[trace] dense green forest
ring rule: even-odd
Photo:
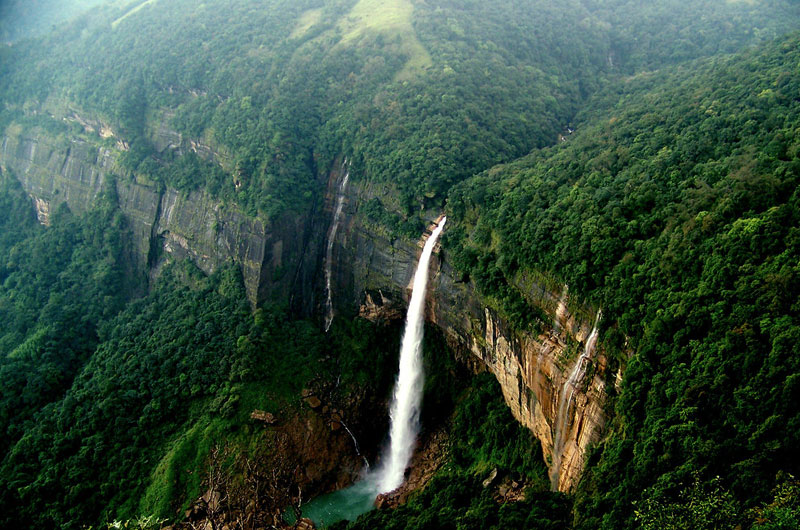
[[[631,351],[622,390],[615,402],[612,434],[596,449],[576,498],[577,528],[633,528],[634,505],[654,499],[675,499],[696,480],[714,480],[745,507],[768,498],[777,480],[800,473],[794,456],[800,419],[797,396],[800,280],[798,227],[800,162],[800,89],[796,68],[800,41],[796,35],[740,57],[709,60],[673,71],[639,76],[604,90],[578,119],[578,130],[566,143],[472,179],[452,192],[447,208],[462,224],[448,233],[452,260],[520,326],[529,325],[520,314],[515,278],[525,270],[549,272],[604,308],[605,343],[615,347],[623,364]],[[724,527],[733,527],[742,513],[732,512]]]
[[[80,368],[91,355],[98,342],[97,329],[100,322],[120,310],[125,300],[125,274],[121,232],[124,221],[112,205],[113,197],[104,195],[95,209],[79,218],[64,210],[55,212],[52,230],[41,230],[16,179],[2,177],[3,202],[8,216],[3,223],[0,305],[2,374],[3,426],[2,450],[4,454],[25,435],[28,424],[36,413],[63,394],[71,385]]]
[[[555,5],[542,1],[492,3],[443,1],[413,4],[400,0],[274,1],[270,3],[236,0],[224,7],[181,1],[147,3],[130,16],[131,4],[103,4],[57,33],[4,50],[0,88],[5,107],[0,124],[20,120],[39,109],[58,118],[73,109],[107,121],[132,147],[122,160],[127,169],[185,189],[204,185],[205,179],[192,178],[186,164],[171,171],[162,169],[171,159],[153,152],[147,125],[164,107],[177,110],[171,125],[188,136],[209,141],[221,151],[222,165],[237,177],[213,188],[216,193],[270,219],[286,209],[302,211],[319,191],[315,174],[343,152],[349,155],[359,175],[390,184],[400,195],[384,204],[406,219],[421,207],[441,205],[451,185],[497,163],[515,159],[535,148],[550,145],[571,121],[585,97],[599,87],[606,76],[733,50],[789,31],[799,12],[791,2],[768,0],[759,3],[708,1],[686,5],[679,1],[632,7],[624,0],[600,3],[572,0]]]
[[[147,515],[175,523],[223,471],[230,513],[247,512],[250,494],[265,527],[298,498],[297,483],[311,496],[334,487],[336,476],[303,483],[296,470],[310,464],[294,444],[305,425],[330,427],[333,414],[307,404],[309,390],[346,417],[371,459],[382,442],[401,329],[338,317],[329,335],[289,311],[289,299],[248,301],[239,268],[229,264],[206,275],[188,261],[169,261],[156,271],[141,271],[132,250],[132,224],[121,208],[117,183],[142,182],[158,190],[205,191],[220,204],[267,222],[319,212],[331,168],[347,156],[353,180],[369,199],[348,204],[352,213],[398,240],[417,239],[427,221],[444,209],[449,218],[440,256],[517,332],[543,329],[545,324],[520,287],[529,276],[569,288],[572,298],[603,308],[601,339],[611,370],[625,370],[619,392],[610,380],[607,433],[591,451],[582,480],[570,495],[551,493],[539,443],[513,420],[490,376],[467,375],[434,329],[427,340],[424,425],[445,428],[450,440],[444,463],[427,487],[396,510],[377,510],[335,528],[786,529],[800,526],[800,469],[794,452],[800,445],[800,64],[800,5],[790,0],[604,0],[526,1],[428,0],[180,0],[55,2],[0,2],[0,132],[0,136],[48,137],[69,152],[72,140],[116,153],[100,195],[80,213],[58,205],[42,227],[14,169],[0,167],[0,503],[2,528],[79,528]],[[523,498],[507,503],[482,482],[495,467],[501,479],[524,484]],[[278,428],[266,428],[249,416],[262,409],[279,416]],[[250,489],[266,469],[277,470],[268,489]],[[350,450],[350,439],[340,431],[332,439]],[[162,146],[164,130],[180,145]]]
[[[188,262],[167,267],[152,293],[123,307],[119,262],[113,258],[127,236],[112,196],[104,196],[96,208],[77,218],[66,212],[54,218],[52,227],[42,230],[32,218],[29,203],[13,180],[4,178],[1,199],[16,226],[4,231],[4,259],[0,305],[3,331],[2,394],[3,461],[0,470],[0,497],[6,506],[0,524],[4,528],[76,528],[118,518],[151,515],[171,519],[184,504],[199,497],[204,478],[201,471],[211,446],[228,443],[242,452],[261,439],[248,418],[253,409],[268,409],[284,417],[303,414],[297,405],[302,387],[322,374],[323,380],[340,378],[339,399],[360,393],[380,403],[392,377],[392,361],[374,363],[373,349],[395,356],[397,336],[359,325],[337,328],[333,343],[309,322],[292,322],[281,307],[262,308],[252,314],[237,270],[228,268],[208,277]]]

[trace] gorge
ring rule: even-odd
[[[0,32],[14,40],[0,45],[0,465],[0,528],[133,528],[140,530],[311,528],[307,517],[333,530],[519,528],[565,530],[651,530],[666,528],[770,530],[800,526],[798,365],[800,256],[800,87],[798,83],[800,6],[789,0],[628,1],[268,0],[82,1],[84,12],[53,27],[30,18],[43,4],[11,0],[0,11]]]
[[[329,316],[337,309],[348,315],[358,311],[370,320],[398,318],[412,289],[418,242],[386,239],[353,215],[363,200],[363,187],[349,181],[349,170],[344,162],[333,167],[331,192],[333,216],[327,238],[316,236],[315,241],[325,241],[325,250],[310,248],[306,256],[291,250],[303,247],[297,237],[310,229],[311,219],[306,220],[306,226],[281,223],[267,229],[256,220],[224,210],[200,193],[184,198],[169,189],[161,196],[146,186],[115,180],[120,201],[134,235],[134,261],[142,266],[161,251],[178,258],[187,257],[209,273],[231,258],[243,272],[251,303],[257,303],[259,294],[283,289],[286,297],[288,283],[270,280],[278,268],[285,270],[284,277],[320,277],[307,268],[321,255],[325,255],[324,292],[338,302],[326,307],[325,328],[330,326]],[[492,310],[484,305],[472,286],[459,283],[452,268],[433,256],[433,269],[441,267],[425,300],[430,309],[428,319],[442,329],[456,356],[479,370],[487,369],[496,375],[513,415],[540,438],[546,460],[560,463],[551,473],[563,476],[557,488],[567,492],[577,484],[588,447],[599,439],[604,425],[605,386],[609,378],[602,353],[597,359],[597,369],[589,385],[580,387],[570,412],[559,416],[559,394],[569,378],[569,366],[560,364],[569,346],[588,341],[591,333],[590,309],[578,308],[574,315],[567,308],[567,298],[534,284],[528,287],[531,299],[549,315],[552,328],[537,336],[515,333]],[[78,212],[92,201],[111,174],[113,152],[103,152],[96,158],[87,158],[81,143],[66,152],[51,149],[49,139],[3,138],[13,154],[0,160],[0,165],[13,171],[29,194],[52,209],[63,201]],[[560,451],[556,448],[556,434],[562,435]],[[340,258],[336,262],[326,259],[334,254]]]

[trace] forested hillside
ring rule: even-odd
[[[425,437],[434,431],[446,437],[429,484],[398,509],[375,511],[338,528],[737,528],[784,529],[800,525],[800,471],[794,452],[800,445],[800,93],[800,5],[790,0],[564,0],[207,0],[95,1],[0,3],[0,47],[0,478],[0,528],[80,528],[146,516],[188,525],[198,498],[210,489],[226,492],[220,511],[260,527],[282,524],[282,511],[351,482],[382,444],[400,334],[397,320],[349,318],[371,310],[363,292],[352,293],[327,335],[314,319],[299,318],[291,297],[247,296],[241,261],[250,259],[255,283],[320,277],[334,192],[341,194],[347,228],[371,243],[369,262],[385,259],[402,278],[404,243],[413,253],[426,225],[444,211],[449,218],[438,260],[488,316],[497,314],[512,335],[546,333],[549,325],[526,285],[569,294],[572,306],[601,308],[600,341],[606,366],[588,365],[587,374],[606,373],[605,433],[590,453],[580,482],[569,494],[550,491],[541,446],[510,414],[492,377],[467,374],[486,367],[455,349],[433,325],[426,343]],[[192,217],[197,233],[173,234],[178,223],[158,223],[178,207],[164,198],[166,189],[187,208],[200,204],[238,217]],[[297,232],[296,238],[234,240],[250,227]],[[69,185],[42,191],[42,167]],[[66,205],[74,189],[91,198],[74,213]],[[241,246],[213,263],[206,253]],[[152,196],[152,217],[143,216],[145,196]],[[573,354],[586,343],[586,336],[567,345]],[[204,518],[223,517],[206,503]]]
[[[286,422],[304,415],[297,402],[301,389],[321,373],[342,383],[331,399],[345,400],[353,394],[368,396],[379,404],[391,377],[391,361],[373,364],[365,352],[375,349],[391,357],[396,349],[392,333],[383,339],[364,326],[342,329],[332,341],[309,323],[289,321],[281,308],[263,308],[253,314],[244,294],[239,272],[229,268],[207,278],[190,263],[168,267],[151,294],[124,307],[119,265],[113,253],[126,239],[112,197],[106,197],[88,215],[75,219],[67,212],[55,217],[51,228],[36,227],[15,183],[4,178],[1,199],[17,225],[2,234],[18,234],[16,242],[4,236],[3,284],[0,301],[3,334],[2,451],[0,499],[8,508],[0,519],[2,528],[73,528],[141,515],[172,519],[183,505],[197,497],[206,479],[203,470],[210,448],[229,446],[239,455],[276,443],[248,419],[254,409],[269,409]],[[349,417],[355,430],[361,420],[355,411]],[[338,357],[346,351],[346,361],[334,363],[330,356]],[[264,513],[277,509],[267,504]],[[364,414],[374,406],[365,403]]]
[[[204,185],[207,179],[191,178],[191,164],[165,170],[173,153],[154,153],[147,127],[165,107],[175,109],[174,128],[190,137],[209,141],[225,153],[223,166],[238,177],[212,186],[215,192],[270,218],[286,208],[302,210],[318,191],[313,175],[340,153],[347,153],[366,177],[388,182],[399,190],[399,202],[388,200],[386,205],[404,218],[424,205],[441,204],[449,186],[494,164],[520,157],[535,148],[553,144],[577,111],[581,102],[609,75],[736,49],[790,30],[799,10],[789,2],[766,0],[757,5],[741,2],[664,3],[633,8],[630,2],[595,3],[572,0],[555,5],[542,1],[492,3],[470,2],[418,3],[397,0],[277,1],[267,3],[237,0],[218,10],[215,5],[184,1],[148,2],[131,15],[132,3],[99,6],[64,30],[5,50],[0,88],[6,106],[2,121],[33,119],[39,110],[61,119],[72,109],[105,120],[131,147],[124,160],[125,169],[186,189]]]
[[[800,472],[792,455],[798,443],[797,341],[800,336],[798,247],[800,155],[800,85],[796,70],[800,40],[795,36],[742,56],[706,61],[673,71],[637,76],[599,94],[577,120],[577,130],[568,142],[472,179],[452,192],[447,208],[462,225],[449,233],[453,261],[520,326],[528,325],[519,311],[518,277],[533,270],[563,281],[604,308],[605,343],[614,346],[626,373],[615,407],[615,424],[609,437],[596,450],[575,501],[579,528],[634,528],[633,510],[656,510],[654,503],[682,502],[678,494],[720,476],[720,487],[744,508],[767,498],[775,485]],[[736,509],[723,524],[733,527],[741,513]]]

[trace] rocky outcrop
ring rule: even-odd
[[[0,166],[10,170],[18,178],[33,201],[40,223],[49,224],[50,212],[64,202],[76,214],[85,211],[108,182],[114,182],[120,207],[127,218],[132,238],[130,257],[136,270],[156,277],[165,256],[190,259],[205,272],[210,273],[230,260],[241,268],[248,296],[252,304],[270,298],[288,299],[294,294],[298,300],[313,300],[313,289],[304,287],[314,284],[308,278],[316,261],[315,248],[309,241],[313,234],[313,215],[301,216],[289,214],[271,223],[246,215],[233,204],[226,204],[201,191],[185,193],[169,188],[163,190],[158,186],[140,179],[115,176],[115,163],[120,151],[81,140],[61,140],[45,135],[8,134],[1,139]],[[162,127],[156,131],[165,148],[183,140]]]
[[[570,491],[576,485],[582,471],[587,450],[591,444],[598,441],[605,423],[604,405],[606,400],[605,381],[606,360],[601,351],[591,359],[592,367],[574,395],[573,402],[568,403],[567,417],[563,426],[557,423],[560,394],[568,390],[565,383],[591,328],[590,322],[582,322],[571,330],[565,326],[559,331],[554,327],[542,334],[513,333],[492,310],[485,309],[483,319],[471,320],[465,333],[450,324],[439,322],[447,334],[450,347],[469,352],[481,361],[497,378],[501,385],[505,400],[516,419],[533,431],[542,444],[545,458],[548,462],[560,460],[559,469],[551,469],[551,475],[557,477],[556,488],[561,491]],[[564,428],[560,459],[553,458],[557,428]],[[446,313],[439,310],[434,312],[435,317]]]
[[[250,416],[251,420],[257,421],[262,423],[266,425],[273,425],[278,421],[272,413],[257,409],[256,409],[251,412]]]
[[[449,345],[459,358],[477,370],[489,370],[496,376],[502,387],[505,400],[516,419],[531,430],[541,442],[546,462],[561,462],[552,474],[558,477],[556,487],[562,491],[571,491],[579,480],[590,445],[598,441],[605,425],[607,362],[601,346],[589,359],[590,366],[567,408],[567,418],[559,428],[557,420],[560,394],[592,328],[595,308],[572,302],[563,286],[549,288],[529,278],[520,278],[517,286],[531,305],[548,318],[539,333],[515,331],[479,297],[473,284],[462,280],[441,255],[432,262],[432,274],[427,303],[429,320],[443,331]],[[415,266],[425,240],[433,225],[419,242],[395,238],[361,218],[357,208],[376,193],[370,186],[355,181],[345,212],[344,226],[336,242],[335,298],[338,311],[357,311],[374,322],[403,316],[401,308],[409,298]],[[555,431],[563,428],[560,459],[553,458]]]

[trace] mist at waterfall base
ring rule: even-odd
[[[447,217],[443,217],[425,244],[415,273],[411,298],[408,309],[400,356],[398,377],[395,386],[390,412],[391,421],[389,446],[383,453],[380,464],[375,470],[368,470],[361,480],[348,488],[318,497],[302,507],[302,515],[312,520],[318,526],[326,526],[342,520],[352,520],[372,509],[377,495],[395,490],[402,484],[406,468],[410,462],[419,432],[419,421],[424,379],[422,356],[422,342],[424,331],[424,315],[429,263],[435,244],[445,225]]]
[[[375,500],[379,493],[375,482],[370,480],[368,476],[347,488],[318,497],[301,507],[302,516],[312,520],[317,527],[325,527],[343,520],[354,520],[359,516],[373,509]],[[296,521],[286,518],[291,524]]]

